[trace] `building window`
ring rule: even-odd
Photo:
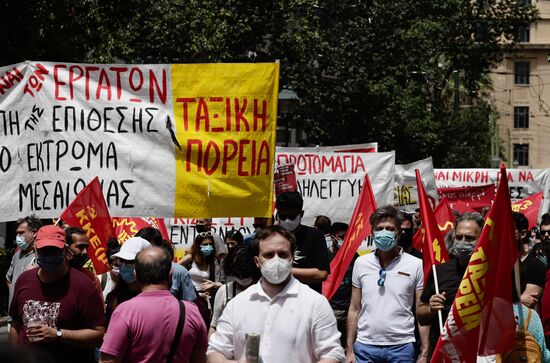
[[[514,107],[514,128],[522,128],[526,129],[529,128],[529,107],[521,106],[523,107]]]
[[[514,83],[517,84],[529,84],[529,62],[515,62]]]
[[[529,144],[514,144],[513,147],[514,164],[515,164],[517,160],[517,165],[522,166],[528,166],[529,164]]]
[[[516,41],[519,42],[529,42],[530,40],[530,26],[529,24],[525,24],[518,27],[518,31],[516,37]]]

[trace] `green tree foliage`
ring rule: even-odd
[[[125,1],[107,0],[8,0],[0,4],[3,20],[0,26],[0,64],[5,65],[29,59],[80,62],[166,63],[281,61],[281,86],[294,89],[301,100],[293,119],[295,123],[308,131],[308,142],[328,145],[378,141],[381,150],[396,150],[397,162],[408,162],[431,155],[437,167],[469,167],[488,166],[490,158],[490,107],[483,96],[488,91],[487,74],[491,66],[502,59],[503,52],[513,50],[513,38],[519,26],[535,19],[536,11],[523,0],[419,0],[415,1],[339,0],[284,0],[278,1],[252,0],[129,0]],[[455,89],[459,90],[460,107],[455,110]],[[459,84],[455,87],[455,74],[459,75]]]

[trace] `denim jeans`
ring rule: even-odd
[[[363,344],[359,342],[354,342],[354,350],[357,363],[399,363],[414,362],[415,358],[415,353],[413,343],[409,343],[397,345],[392,345],[386,346]]]

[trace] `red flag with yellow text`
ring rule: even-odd
[[[106,254],[106,246],[109,239],[115,236],[112,226],[110,217],[101,188],[98,178],[96,176],[74,199],[60,217],[65,223],[73,227],[80,227],[85,230],[90,242],[88,249],[88,254],[93,264],[96,273],[99,274],[109,271],[108,262]]]
[[[443,237],[443,238],[453,229],[456,218],[453,212],[447,199],[445,198],[441,198],[439,203],[436,207],[433,212],[435,216],[436,221]],[[422,231],[420,228],[414,235],[412,245],[416,250],[421,251],[422,249]]]
[[[416,176],[421,218],[422,250],[424,271],[424,285],[425,287],[433,265],[441,264],[447,262],[449,258],[443,236],[440,230],[427,196],[420,175],[420,171],[416,168]]]
[[[519,212],[525,215],[529,222],[529,230],[537,226],[539,211],[542,203],[543,197],[543,192],[540,192],[518,201],[512,204],[512,211]]]
[[[147,227],[153,227],[159,230],[161,234],[163,239],[170,241],[164,219],[160,218],[152,218],[130,217],[116,217],[112,219],[112,224],[117,238],[120,244],[124,243],[128,239],[132,237],[141,229]]]
[[[352,216],[343,244],[330,264],[331,273],[328,278],[323,284],[322,291],[324,296],[329,300],[337,290],[340,285],[353,258],[360,245],[371,233],[370,216],[376,209],[376,203],[368,175],[365,175],[364,183]]]
[[[514,235],[514,224],[511,208],[506,170],[502,167],[500,180],[495,200],[487,216],[484,227],[460,285],[447,319],[443,333],[439,338],[431,362],[476,362],[476,355],[492,355],[508,350],[514,343],[516,325],[512,305],[512,271],[517,258],[517,251]]]

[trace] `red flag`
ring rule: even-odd
[[[376,203],[368,175],[365,175],[363,186],[350,222],[350,227],[347,233],[341,248],[340,248],[330,264],[331,273],[328,278],[323,284],[322,293],[329,301],[340,285],[349,266],[356,252],[360,245],[371,233],[371,226],[369,220],[370,216],[376,209]]]
[[[425,287],[433,265],[441,264],[447,262],[449,258],[443,236],[439,228],[433,211],[431,207],[420,176],[420,171],[416,168],[416,176],[421,219],[422,249],[424,272],[424,285]]]
[[[436,207],[434,211],[435,218],[439,228],[442,234],[443,238],[453,229],[455,221],[455,216],[446,198],[442,198],[439,203]],[[413,237],[412,245],[416,250],[421,251],[422,249],[422,231],[420,228]]]
[[[512,204],[512,211],[523,213],[529,221],[529,230],[537,226],[538,216],[540,208],[543,198],[543,192],[540,192],[518,201]]]
[[[510,202],[506,170],[503,167],[495,201],[487,216],[485,225],[461,283],[445,325],[444,331],[439,339],[431,362],[475,362],[477,355],[490,355],[503,352],[513,346],[516,328],[512,305],[512,271],[517,258],[517,251],[514,235],[514,222]]]
[[[106,247],[108,239],[115,236],[111,223],[111,219],[105,201],[98,178],[96,176],[75,198],[60,217],[64,222],[73,227],[80,227],[85,230],[90,242],[88,250],[88,254],[93,264],[95,270],[98,275],[109,270],[106,252]]]
[[[112,223],[116,236],[120,243],[124,243],[128,239],[132,237],[141,229],[147,227],[153,227],[159,230],[163,238],[170,241],[164,219],[160,218],[122,217],[116,217],[112,219]]]
[[[468,212],[480,211],[485,207],[490,207],[495,197],[495,188],[493,184],[487,184],[489,185],[477,186],[456,187],[444,188],[438,188],[437,191],[440,198],[447,198],[452,209],[456,210],[461,214]]]

